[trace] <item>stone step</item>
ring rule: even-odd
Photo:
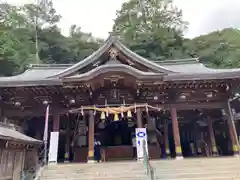
[[[240,159],[236,158],[213,158],[185,159],[177,161],[178,160],[165,160],[151,161],[151,165],[154,167],[156,179],[163,180],[228,180],[240,180]],[[145,180],[150,178],[146,176],[146,172],[145,166],[143,162],[137,162],[131,161],[127,162],[126,161],[122,162],[118,162],[85,164],[69,164],[49,165],[44,171],[42,175],[40,180],[105,180],[118,180],[122,179],[135,180]]]
[[[174,161],[176,161],[176,163],[186,162],[186,161],[190,163],[199,162],[199,161],[206,162],[222,162],[223,159],[230,161],[236,161],[240,160],[240,158],[238,157],[231,157],[227,158],[223,157],[215,158],[208,157],[210,158],[186,158],[178,160],[174,159],[162,159],[161,161],[169,162]],[[157,162],[160,160],[151,160],[151,162]]]
[[[180,180],[240,180],[240,178],[238,177],[231,177],[227,176],[217,177],[212,176],[214,177],[197,177],[191,178],[193,177],[189,178],[178,178],[166,179],[162,179],[157,177],[157,178],[154,179],[156,180],[177,180],[175,179]]]
[[[131,180],[146,180],[149,178],[145,176],[143,177],[126,177],[128,178],[120,177],[112,177],[108,178],[104,177],[96,177],[92,176],[94,177],[90,177],[84,178],[86,177],[74,178],[68,178],[67,180],[124,180],[122,179]],[[66,180],[65,178],[57,178],[55,179],[50,179],[53,180]],[[41,180],[50,180],[48,179],[42,179],[41,177]]]
[[[60,177],[58,178],[63,177],[67,177],[65,178],[69,177],[70,174],[72,178],[73,177],[77,177],[82,176],[86,177],[89,176],[94,176],[92,175],[99,177],[99,176],[103,177],[107,177],[111,176],[113,177],[128,176],[132,176],[137,174],[143,176],[146,174],[144,170],[144,172],[126,172],[124,173],[120,171],[117,173],[118,172],[114,173],[99,172],[85,173],[63,173],[51,174],[45,173],[41,176],[46,177],[57,177],[55,178]]]
[[[184,169],[178,170],[171,169],[173,170],[163,170],[155,169],[155,172],[162,173],[162,174],[173,173],[187,173],[191,172],[206,173],[206,172],[213,173],[218,173],[219,171],[222,172],[220,171],[227,172],[225,171],[233,173],[237,171],[238,169],[233,170],[229,169],[225,169],[223,168],[221,169],[209,169],[205,170],[207,169],[201,170],[203,169],[197,170],[191,170],[193,169],[188,170]]]
[[[160,168],[154,167],[154,170],[158,172],[165,173],[176,173],[195,172],[216,172],[223,171],[234,172],[240,168],[238,167],[233,168],[229,167],[219,167],[215,168],[213,167],[197,168],[193,167],[188,169],[180,168],[174,169],[176,168],[164,168],[158,167]],[[129,169],[130,170],[124,169],[125,170],[119,169],[118,169],[114,171],[110,169],[106,170],[86,170],[82,169],[84,170],[68,171],[67,170],[61,171],[55,171],[53,170],[49,171],[45,171],[44,174],[47,175],[64,174],[68,173],[75,174],[79,174],[86,173],[84,174],[91,173],[96,173],[113,174],[117,174],[121,173],[122,174],[132,172],[130,173],[135,173],[144,172],[145,170],[145,168],[143,166],[142,168],[137,170],[133,170]]]
[[[235,172],[223,171],[219,172],[215,171],[217,172],[192,172],[186,173],[188,172],[180,173],[171,172],[173,173],[168,172],[170,173],[155,172],[155,173],[157,176],[166,177],[176,176],[179,177],[190,177],[197,176],[195,177],[201,176],[206,177],[204,176],[214,175],[219,176],[228,175],[232,175],[238,177],[240,177],[240,173],[239,172]]]

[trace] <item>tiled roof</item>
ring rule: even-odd
[[[0,139],[8,140],[17,141],[33,144],[34,143],[40,143],[42,142],[38,140],[25,135],[26,134],[23,134],[19,132],[8,126],[1,123],[0,124]]]
[[[29,69],[22,74],[16,76],[8,77],[0,77],[0,87],[32,86],[62,85],[64,81],[79,78],[79,80],[83,79],[88,79],[90,75],[98,75],[110,70],[125,72],[140,78],[145,79],[157,78],[162,79],[166,81],[189,80],[221,79],[240,78],[240,69],[217,69],[209,68],[202,64],[196,58],[184,59],[159,61],[151,61],[145,58],[144,58],[133,52],[125,46],[113,36],[110,36],[106,41],[99,49],[89,56],[83,60],[75,64],[51,64],[31,65]],[[102,55],[110,49],[113,45],[116,48],[127,57],[133,61],[144,66],[148,67],[153,72],[144,72],[134,68],[128,65],[112,63],[107,63],[99,66],[87,72],[80,74],[76,75],[75,73],[89,65],[97,63],[97,62]]]

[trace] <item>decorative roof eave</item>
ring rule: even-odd
[[[57,79],[48,79],[40,80],[24,81],[1,81],[1,78],[0,81],[0,87],[23,87],[40,86],[45,86],[58,85],[62,85],[62,84],[61,80]]]
[[[229,72],[224,72],[206,73],[200,73],[192,74],[194,73],[188,74],[184,73],[176,74],[170,74],[166,76],[164,76],[164,81],[185,81],[189,80],[193,81],[198,80],[218,80],[235,79],[240,79],[240,69],[239,71]]]
[[[130,66],[129,66],[122,64],[119,64],[115,65],[103,65],[96,68],[86,73],[78,75],[67,77],[62,80],[66,82],[79,81],[87,81],[92,79],[102,74],[112,72],[121,72],[128,74],[137,78],[138,79],[160,79],[163,77],[164,73],[160,73],[144,72],[138,70]]]
[[[83,68],[97,60],[98,58],[112,46],[116,47],[118,49],[127,56],[128,56],[138,63],[141,64],[142,64],[158,72],[170,73],[174,71],[172,71],[161,66],[144,58],[133,52],[125,46],[119,41],[118,41],[116,37],[112,36],[110,36],[100,48],[89,56],[83,60],[68,68],[54,75],[49,77],[50,78],[60,78],[71,74],[82,68]]]

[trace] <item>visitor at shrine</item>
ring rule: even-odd
[[[136,138],[134,134],[132,136],[132,141],[133,155],[133,159],[136,159],[137,158],[137,154],[136,143]]]
[[[94,142],[94,157],[95,161],[100,162],[101,158],[101,142],[99,140],[95,139]]]

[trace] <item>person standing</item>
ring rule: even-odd
[[[131,158],[136,159],[137,159],[137,154],[136,143],[136,139],[135,135],[132,135],[132,143],[133,153],[133,157]]]
[[[101,158],[101,142],[99,140],[95,139],[94,146],[94,155],[95,161],[100,162]]]

